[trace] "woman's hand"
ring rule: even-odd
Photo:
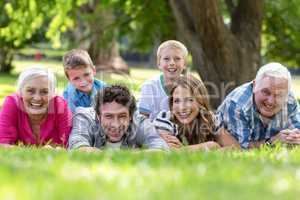
[[[161,138],[165,140],[165,141],[169,146],[170,148],[174,149],[178,149],[182,147],[183,146],[181,142],[180,142],[178,138],[165,132],[164,133],[160,132],[159,134]]]

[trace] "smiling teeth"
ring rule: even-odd
[[[169,72],[174,72],[178,70],[173,68],[172,69],[168,69]]]
[[[188,117],[191,113],[192,112],[183,112],[179,113],[180,118],[181,117],[184,118]]]
[[[43,104],[32,103],[30,104],[33,106],[35,106],[39,107]]]

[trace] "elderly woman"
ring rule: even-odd
[[[2,110],[0,114],[0,144],[5,145],[5,144],[9,145],[22,144],[27,145],[55,147],[59,146],[66,147],[71,127],[72,116],[65,100],[61,97],[55,95],[55,88],[56,82],[54,74],[48,70],[40,68],[32,68],[24,71],[19,76],[17,88],[17,93],[7,96],[2,107]]]

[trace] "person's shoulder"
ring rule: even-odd
[[[3,107],[7,105],[11,105],[10,106],[14,105],[18,106],[21,102],[21,98],[20,95],[17,94],[17,93],[13,93],[9,95],[5,97],[5,98],[4,102]]]
[[[146,80],[143,84],[144,85],[156,85],[160,83],[160,76],[162,75],[158,75],[151,77],[151,78]]]
[[[74,116],[79,115],[83,115],[91,119],[94,119],[96,114],[95,110],[91,107],[76,107]]]
[[[68,83],[63,92],[63,95],[66,99],[66,97],[70,97],[74,95],[75,95],[76,89],[74,85],[69,82]]]
[[[297,99],[293,92],[289,91],[291,92],[288,93],[287,106],[289,110],[294,108],[299,107],[299,104]]]
[[[221,104],[218,109],[218,113],[222,113],[230,111],[229,110],[237,112],[241,112],[245,114],[246,115],[251,115],[253,109],[252,109],[254,105],[253,100],[253,89],[252,82],[249,82],[239,86],[229,93]]]
[[[133,114],[132,119],[132,121],[134,125],[138,125],[142,123],[146,120],[148,119],[145,115],[141,114],[137,111],[136,110]]]
[[[238,105],[245,106],[245,105],[248,101],[252,101],[253,93],[253,89],[252,82],[248,82],[248,83],[243,84],[239,86],[232,91],[228,94],[224,101],[228,101],[236,103]]]

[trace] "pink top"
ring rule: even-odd
[[[49,102],[48,114],[46,118],[41,125],[40,130],[40,135],[38,139],[33,134],[31,126],[29,122],[29,116],[24,110],[22,99],[19,95],[15,94],[11,95],[7,96],[2,107],[2,110],[0,114],[0,143],[5,144],[16,144],[20,142],[26,145],[40,145],[51,144],[67,146],[68,140],[72,125],[72,115],[67,105],[67,102],[63,98],[58,96],[54,96]]]

